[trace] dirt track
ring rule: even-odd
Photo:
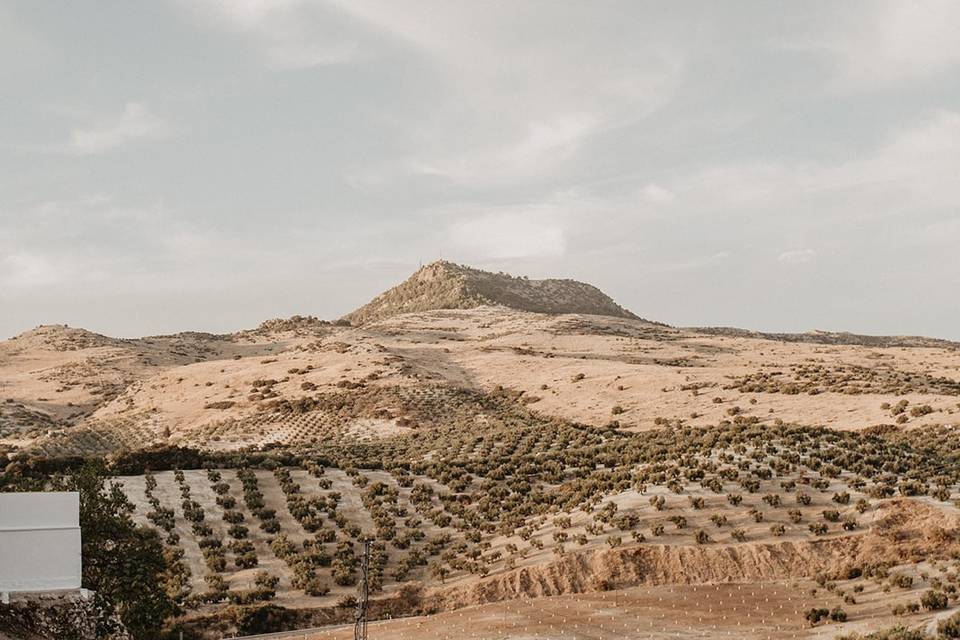
[[[895,623],[881,593],[866,597],[862,613],[854,614],[846,624],[826,624],[811,628],[804,620],[804,612],[811,607],[835,607],[841,600],[821,589],[818,596],[810,596],[811,582],[798,583],[736,584],[634,588],[611,592],[524,599],[472,607],[427,617],[372,623],[368,626],[371,639],[408,640],[449,640],[498,638],[513,640],[551,639],[562,640],[738,638],[751,640],[826,639],[841,634]],[[306,636],[312,640],[345,640],[353,637],[351,628],[339,628]],[[922,624],[930,616],[923,614],[895,621],[912,625]]]

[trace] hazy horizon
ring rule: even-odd
[[[196,330],[223,333],[296,314],[336,319],[437,258],[537,278],[570,278],[591,283],[641,317],[678,326],[730,326],[772,332],[826,330],[881,335],[917,335],[960,340],[960,37],[960,4],[951,2],[759,3],[520,2],[505,4],[354,0],[168,0],[152,4],[0,1],[0,71],[5,116],[0,124],[0,338],[43,324],[67,324],[122,338]]]
[[[665,323],[671,326],[682,328],[730,328],[767,333],[798,333],[818,331],[824,331],[856,334],[856,332],[840,328],[835,329],[820,327],[799,331],[780,330],[772,328],[725,325],[685,325],[670,323]],[[227,334],[253,328],[261,322],[277,318],[287,318],[295,315],[302,316],[311,316],[315,314],[295,313],[288,316],[267,316],[253,324],[241,326],[226,327],[219,331],[211,331],[203,327],[193,327],[183,328],[169,333],[174,334],[184,332],[198,332],[221,333]],[[159,336],[167,333],[147,334],[143,333],[117,334],[110,334],[106,332],[98,331],[93,327],[78,325],[62,322],[50,322],[28,327],[19,333],[43,326],[62,325],[74,328],[80,328],[118,338],[128,339]],[[319,320],[334,322],[384,291],[400,283],[399,281],[387,284],[362,303],[329,317],[319,316]],[[888,335],[915,336],[944,339],[949,339],[942,336],[920,336],[920,334],[890,334]],[[644,320],[656,322],[664,321],[637,313]],[[416,270],[430,263],[424,262],[417,265]],[[456,261],[443,258],[437,259],[456,263]],[[508,274],[522,277],[526,274]],[[620,303],[613,297],[614,302]],[[628,312],[634,310],[627,308]],[[0,340],[5,339],[0,335]]]

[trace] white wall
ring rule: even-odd
[[[43,591],[81,588],[81,534],[79,526],[79,494],[75,492],[31,492],[27,493],[0,493],[0,592],[29,591]]]

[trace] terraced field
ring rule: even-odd
[[[470,434],[448,427],[391,436],[372,444],[330,444],[299,453],[257,454],[235,468],[171,471],[120,478],[141,522],[161,529],[171,556],[180,560],[176,578],[188,625],[241,633],[228,615],[229,604],[270,603],[284,607],[286,625],[307,627],[350,620],[362,539],[373,540],[374,616],[393,617],[459,609],[520,598],[615,592],[641,587],[652,592],[670,586],[797,584],[826,612],[815,628],[842,631],[858,620],[874,628],[885,619],[906,620],[934,615],[920,604],[925,593],[942,593],[951,607],[960,584],[960,516],[953,502],[957,493],[957,461],[948,448],[959,434],[945,431],[932,442],[793,427],[772,430],[747,424],[633,434],[539,421],[513,400],[481,397],[501,423]],[[789,616],[778,619],[786,628],[809,628],[800,600]],[[525,414],[525,428],[507,426]],[[906,617],[891,618],[898,603]]]

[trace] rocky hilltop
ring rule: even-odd
[[[370,302],[341,319],[355,325],[361,325],[401,314],[444,309],[469,309],[485,306],[500,306],[521,311],[551,314],[583,314],[638,319],[634,314],[615,303],[611,298],[592,285],[569,279],[552,279],[534,280],[502,273],[493,273],[445,261],[438,261],[423,267],[402,283],[379,295]]]

